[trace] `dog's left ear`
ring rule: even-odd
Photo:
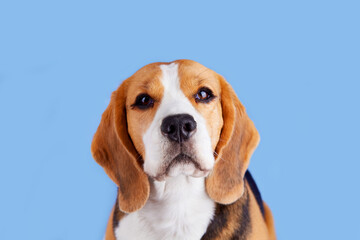
[[[206,179],[206,189],[209,196],[216,202],[223,204],[231,204],[240,198],[244,191],[244,176],[249,164],[250,158],[260,139],[259,135],[253,123],[246,114],[245,109],[240,102],[231,86],[227,83],[223,77],[219,76],[219,79],[221,87],[221,101],[224,123],[218,144],[215,150],[217,154],[213,171]]]

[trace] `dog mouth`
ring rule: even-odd
[[[183,153],[181,153],[175,157],[168,165],[165,170],[165,174],[168,174],[170,170],[174,165],[181,164],[193,164],[196,169],[202,170],[199,164],[191,157]]]
[[[211,170],[205,169],[192,157],[182,152],[176,156],[171,160],[163,167],[163,171],[154,178],[159,181],[163,181],[168,177],[174,177],[178,175],[184,175],[194,177],[204,177],[208,175],[210,171]]]

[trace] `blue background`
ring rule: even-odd
[[[251,161],[250,167],[264,198],[271,207],[274,215],[279,239],[360,239],[359,145],[360,61],[360,1],[339,0],[259,1],[153,1],[20,1],[0,2],[0,239],[102,239],[109,214],[115,199],[116,187],[91,157],[90,144],[103,112],[109,101],[111,92],[126,78],[147,63],[185,58],[195,60],[225,76],[232,85],[258,128],[262,140]]]

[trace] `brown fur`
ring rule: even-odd
[[[196,62],[188,60],[178,60],[179,70],[180,86],[185,95],[197,110],[206,120],[216,159],[214,169],[205,181],[207,194],[218,204],[217,212],[220,206],[225,206],[230,213],[227,225],[221,231],[220,238],[206,238],[209,239],[228,239],[235,232],[237,224],[243,220],[239,218],[240,207],[244,205],[244,201],[248,201],[252,228],[257,230],[252,232],[249,239],[275,239],[275,232],[271,213],[269,208],[265,204],[265,223],[252,192],[246,190],[244,182],[244,175],[248,166],[250,158],[259,141],[259,135],[253,123],[249,118],[231,86],[220,75]],[[142,137],[151,123],[163,96],[163,87],[160,80],[161,74],[160,65],[170,63],[153,63],[142,68],[129,78],[123,82],[117,90],[113,92],[109,106],[102,115],[102,119],[93,140],[91,148],[93,156],[119,188],[118,195],[118,204],[114,206],[106,232],[106,239],[110,240],[114,239],[112,218],[117,207],[122,211],[119,221],[126,213],[130,213],[140,209],[144,206],[149,196],[150,191],[148,177],[142,169],[143,160],[145,155]],[[142,93],[149,93],[155,100],[154,107],[145,112],[130,108],[137,95]],[[217,97],[210,104],[199,104],[194,101],[194,94],[204,85],[210,88]]]
[[[269,236],[269,240],[276,240],[276,236],[275,227],[273,216],[271,211],[268,205],[264,202],[263,201],[265,212],[265,222],[267,226]]]
[[[119,186],[119,192],[118,196],[120,209],[124,212],[133,212],[143,207],[147,200],[149,195],[150,188],[147,176],[142,169],[140,160],[136,151],[128,134],[126,116],[125,99],[128,83],[126,82],[116,91],[112,95],[111,101],[108,107],[103,114],[101,122],[95,135],[91,147],[92,153],[95,159],[104,169],[109,176]]]
[[[211,174],[206,180],[206,186],[207,192],[212,199],[219,203],[226,204],[233,203],[241,197],[244,191],[244,185],[243,178],[249,163],[250,158],[259,141],[259,135],[253,123],[247,116],[244,108],[238,99],[235,93],[229,84],[220,76],[219,77],[222,92],[221,95],[221,101],[224,123],[219,142],[216,148],[217,155],[215,165]]]
[[[105,240],[116,240],[116,238],[114,234],[114,227],[116,226],[113,226],[114,209],[114,208],[118,206],[115,205],[111,212],[110,217],[108,221],[108,222],[105,235]]]

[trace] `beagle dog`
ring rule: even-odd
[[[118,187],[117,198],[109,219],[105,236],[106,240],[122,239],[129,240],[163,239],[196,240],[224,240],[228,239],[271,240],[276,239],[272,214],[269,208],[262,200],[255,183],[247,169],[250,158],[259,141],[259,135],[253,123],[249,118],[231,86],[225,80],[222,76],[198,63],[190,60],[179,60],[169,63],[153,63],[145,66],[123,82],[117,90],[112,93],[111,100],[103,115],[99,126],[94,136],[91,147],[92,155]]]

